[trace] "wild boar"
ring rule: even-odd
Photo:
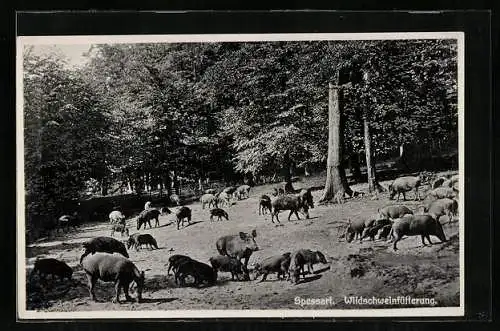
[[[65,262],[52,258],[47,258],[39,259],[37,258],[34,264],[34,267],[31,273],[30,278],[35,274],[39,274],[39,277],[44,278],[48,275],[51,275],[52,278],[59,277],[61,281],[65,278],[71,280],[73,272],[72,268],[68,266]]]
[[[267,209],[270,213],[272,212],[271,199],[269,196],[264,194],[265,195],[261,195],[259,199],[259,215],[267,213],[266,212]]]
[[[389,205],[391,206],[386,206],[382,208],[378,209],[378,212],[383,219],[394,219],[399,218],[406,214],[413,214],[413,213],[408,207],[401,205]]]
[[[110,237],[95,237],[86,242],[82,243],[85,250],[84,254],[80,257],[80,264],[86,256],[90,254],[94,254],[97,252],[104,252],[112,254],[114,252],[122,254],[124,257],[128,258],[129,256],[125,246],[122,242]]]
[[[219,222],[220,220],[221,222],[221,218],[226,218],[224,219],[228,220],[228,213],[222,209],[220,208],[214,208],[210,210],[210,221],[213,221],[213,217],[217,217]]]
[[[407,176],[403,177],[396,178],[389,186],[390,198],[392,200],[397,193],[397,201],[399,201],[400,194],[403,194],[403,199],[406,200],[405,193],[406,192],[413,190],[415,191],[415,200],[420,200],[420,195],[418,190],[421,183],[421,179],[418,175],[417,177],[413,176]]]
[[[291,258],[291,252],[286,252],[286,253],[279,255],[272,256],[265,259],[261,262],[254,265],[254,279],[257,279],[260,275],[264,275],[260,281],[261,282],[265,281],[269,273],[277,272],[278,281],[282,275],[284,280],[286,274],[288,279],[290,278],[289,269]]]
[[[109,223],[112,224],[125,224],[125,217],[122,212],[118,211],[119,210],[113,210],[109,215]]]
[[[448,187],[438,187],[428,192],[428,197],[435,200],[440,199],[447,198],[452,199],[456,197],[458,192],[456,189]]]
[[[205,205],[206,207],[208,204],[208,208],[212,207],[210,206],[217,207],[217,203],[216,198],[213,194],[205,194],[201,196],[200,201],[202,205],[202,209],[205,209]]]
[[[247,268],[249,258],[254,251],[258,251],[259,249],[255,241],[255,237],[257,236],[256,230],[253,230],[251,235],[245,232],[241,232],[237,235],[229,235],[221,237],[217,240],[216,245],[217,250],[219,254],[228,256],[236,258],[240,260],[244,259],[244,267]]]
[[[240,260],[227,256],[218,255],[220,256],[214,256],[209,259],[211,265],[215,272],[230,272],[233,280],[235,280],[235,276],[239,280],[249,280],[249,275],[248,271],[243,265]]]
[[[177,230],[179,230],[179,227],[182,221],[182,226],[184,226],[184,222],[186,219],[189,225],[191,222],[191,210],[189,207],[183,206],[177,209],[175,213],[176,214],[177,224]]]
[[[129,249],[134,246],[137,252],[140,246],[142,249],[142,245],[144,245],[149,246],[152,250],[153,248],[158,249],[157,241],[149,234],[144,234],[136,233],[132,235],[128,238],[127,245],[127,249]]]
[[[239,200],[243,199],[244,198],[249,198],[249,192],[251,187],[248,185],[240,185],[236,190],[234,194],[237,198]]]
[[[212,285],[216,283],[217,279],[217,271],[210,266],[204,263],[192,259],[190,260],[186,260],[178,265],[178,267],[175,273],[175,279],[177,284],[184,286],[186,277],[190,276],[194,278],[194,285],[197,286],[203,283],[208,285]]]
[[[288,217],[288,221],[290,221],[290,218],[293,213],[295,214],[298,220],[301,220],[297,212],[300,211],[309,219],[308,207],[302,203],[300,196],[296,195],[278,195],[277,197],[273,197],[271,200],[272,211],[271,216],[272,216],[271,220],[274,224],[274,218],[276,218],[277,222],[280,223],[278,216],[279,212],[286,210],[291,210]]]
[[[127,301],[133,301],[132,297],[128,293],[129,287],[131,282],[135,282],[137,286],[137,300],[139,303],[142,299],[142,293],[144,286],[144,282],[145,278],[144,271],[140,271],[130,260],[122,256],[115,254],[111,254],[98,252],[93,255],[89,256],[83,261],[82,266],[86,274],[88,280],[90,296],[92,300],[96,301],[94,290],[96,282],[100,279],[104,282],[115,282],[116,295],[112,302],[119,302],[122,287]]]
[[[174,275],[179,265],[185,261],[190,260],[191,260],[191,258],[185,255],[184,255],[177,254],[170,256],[168,260],[169,262],[169,267],[167,273],[168,276],[170,274],[170,270],[173,270],[174,273]]]
[[[361,243],[363,238],[362,234],[365,228],[369,227],[375,222],[375,218],[370,218],[368,219],[357,219],[353,221],[349,220],[348,223],[345,233],[345,237],[347,242],[349,243],[353,241],[354,239],[359,238]]]
[[[426,238],[431,245],[430,235],[433,235],[439,238],[442,242],[446,242],[446,238],[442,227],[440,223],[430,215],[407,215],[402,218],[395,220],[392,226],[392,230],[390,236],[395,238],[393,246],[393,250],[397,250],[396,244],[405,235],[410,236],[421,235],[422,245],[426,246],[424,239]]]
[[[309,249],[300,249],[292,254],[290,266],[289,271],[292,277],[293,282],[298,283],[301,273],[305,279],[304,270],[304,266],[307,265],[309,274],[313,273],[313,265],[319,263],[327,264],[328,263],[323,253],[319,251],[313,251]]]

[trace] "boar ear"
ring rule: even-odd
[[[255,237],[257,236],[256,229],[252,230],[252,236]]]
[[[241,239],[245,239],[246,237],[245,233],[243,232],[239,232],[239,235]]]

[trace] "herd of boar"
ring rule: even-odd
[[[323,252],[306,249],[301,249],[268,257],[253,265],[253,269],[249,270],[248,263],[252,253],[259,250],[256,240],[257,233],[255,229],[250,233],[242,232],[218,238],[215,242],[215,247],[219,255],[213,256],[208,260],[209,264],[198,261],[186,255],[176,254],[169,257],[167,275],[172,271],[176,284],[183,287],[186,283],[186,277],[191,277],[193,286],[215,285],[219,272],[230,272],[232,280],[248,281],[252,272],[254,280],[261,276],[260,282],[265,281],[270,273],[277,273],[277,278],[289,280],[296,284],[303,275],[313,272],[313,265],[318,263],[327,264],[327,260]],[[404,205],[394,204],[378,209],[376,215],[368,219],[349,221],[341,237],[350,243],[356,238],[361,242],[364,238],[392,240],[394,251],[403,236],[421,236],[422,244],[426,247],[425,238],[431,245],[430,234],[445,242],[446,238],[439,218],[446,215],[450,223],[458,211],[458,176],[440,178],[433,182],[427,196],[432,198],[430,202],[420,206],[414,211]],[[112,211],[109,216],[111,228],[111,237],[95,237],[83,243],[84,252],[78,260],[86,275],[91,299],[96,300],[94,290],[97,280],[114,283],[116,292],[113,301],[119,302],[122,288],[127,301],[133,300],[128,292],[132,282],[137,289],[137,301],[141,301],[145,278],[145,271],[140,271],[130,259],[129,252],[133,247],[136,251],[145,245],[151,249],[158,249],[158,245],[153,235],[137,233],[130,235],[126,226],[125,217],[120,211]],[[261,195],[258,200],[258,215],[270,212],[272,221],[280,222],[278,217],[279,211],[289,211],[288,220],[294,215],[299,219],[299,212],[309,219],[309,209],[314,207],[313,197],[310,189],[302,189],[294,193],[276,189],[271,195]],[[235,196],[238,200],[249,197],[250,186],[244,185],[237,188],[233,187],[226,188],[219,193],[213,190],[207,190],[200,200],[203,209],[213,207],[210,211],[210,221],[215,217],[219,220],[229,219],[227,212],[219,207],[231,205],[230,198]],[[48,276],[71,279],[74,270],[61,260],[49,258],[37,259],[31,275],[37,274],[42,278]],[[401,193],[406,201],[405,192],[415,191],[415,199],[420,199],[419,190],[421,177],[398,177],[389,187],[390,199],[399,198]],[[159,210],[151,207],[151,203],[147,202],[144,209],[137,218],[137,231],[154,221],[154,226],[159,226],[159,216],[165,213],[170,214],[171,210],[165,207]],[[177,229],[186,222],[191,223],[191,209],[181,205],[178,199],[176,208]],[[66,227],[71,226],[74,216],[65,215],[58,220]],[[112,238],[115,231],[129,237],[125,242]]]

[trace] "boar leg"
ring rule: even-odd
[[[396,246],[397,242],[400,241],[401,237],[399,234],[395,234],[395,239],[393,245],[393,249],[394,251],[398,250]]]
[[[426,246],[425,239],[425,235],[421,235],[421,240],[424,247]]]
[[[426,237],[430,245],[433,245],[432,241],[430,239],[430,235],[428,234],[427,233]]]
[[[133,300],[129,293],[129,289],[130,283],[126,282],[123,284],[123,288],[126,299],[126,301],[133,301]]]
[[[118,279],[115,284],[115,290],[116,294],[114,300],[113,298],[112,303],[120,303],[119,297],[120,295],[122,285],[120,281]]]
[[[97,301],[95,296],[94,289],[96,281],[97,281],[97,277],[95,277],[87,273],[87,277],[89,288],[89,293],[93,301]]]
[[[269,272],[265,271],[262,278],[259,282],[259,283],[265,281],[267,277],[268,273]]]

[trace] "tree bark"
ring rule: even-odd
[[[284,159],[284,175],[285,185],[284,189],[285,193],[292,193],[295,191],[294,190],[292,182],[292,163],[288,152],[286,152]]]
[[[351,196],[352,195],[352,191],[348,185],[346,176],[342,164],[342,151],[341,112],[340,108],[342,96],[342,90],[338,87],[329,82],[329,124],[327,170],[327,176],[324,190],[319,202],[325,202],[333,199],[339,191],[343,194],[346,193]]]
[[[352,153],[349,158],[350,160],[350,166],[353,179],[358,183],[362,182],[363,180],[363,176],[362,176],[360,168],[359,153]]]
[[[376,179],[376,172],[375,163],[373,157],[371,140],[370,125],[367,115],[366,114],[363,116],[364,134],[364,142],[365,148],[366,164],[368,183],[368,189],[370,193],[374,192],[378,193],[383,191],[383,189]]]

